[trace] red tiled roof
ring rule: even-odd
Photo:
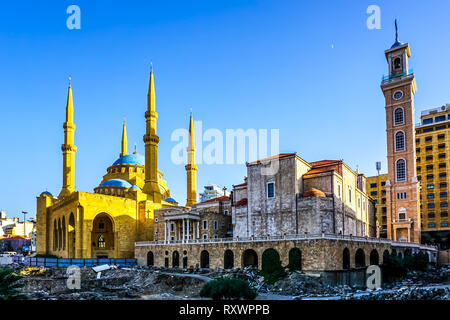
[[[321,161],[310,162],[310,165],[314,167],[314,166],[318,166],[327,165],[333,164],[341,162],[341,160],[319,160]]]
[[[248,201],[248,199],[246,198],[244,198],[242,199],[237,202],[235,206],[237,207],[242,206],[243,206],[247,205]]]
[[[251,162],[248,164],[254,164],[258,163],[262,161],[272,160],[272,159],[288,157],[297,154],[295,153],[282,153],[280,154],[268,157]]]
[[[247,182],[245,182],[237,185],[233,185],[233,187],[237,187],[246,186],[247,184]]]
[[[306,173],[304,175],[318,174],[319,173],[330,172],[334,170],[334,168],[315,168],[317,169],[312,169],[310,170]]]
[[[230,199],[230,197],[228,196],[223,196],[216,198],[204,201],[205,202],[196,203],[199,204],[210,203],[214,202],[229,201]]]

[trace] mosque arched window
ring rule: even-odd
[[[105,239],[103,235],[100,235],[98,239],[98,247],[101,248],[105,248],[106,246],[106,244]]]
[[[399,125],[404,124],[404,109],[401,107],[399,107],[394,110],[394,125]]]
[[[405,135],[403,131],[400,131],[395,134],[395,151],[404,151],[405,149]]]
[[[396,161],[396,177],[397,181],[406,181],[406,162],[404,159],[400,159]]]

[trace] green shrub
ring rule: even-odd
[[[18,282],[22,277],[16,274],[13,269],[9,268],[0,268],[0,300],[24,300],[29,298],[27,296],[18,292],[19,288],[23,287],[23,284]]]
[[[263,252],[262,259],[262,269],[260,273],[264,277],[266,282],[270,284],[273,284],[287,275],[280,259],[280,257],[277,251],[273,249],[268,249]]]
[[[401,258],[395,254],[390,254],[385,260],[382,266],[383,275],[387,281],[391,281],[400,278],[405,277],[408,271],[426,271],[428,264],[428,254],[421,252],[411,255],[407,255],[403,258]]]
[[[233,299],[241,299],[252,300],[256,298],[257,294],[256,290],[251,288],[249,282],[246,280],[241,279],[233,278],[220,277],[220,278],[215,279],[208,282],[203,286],[200,292],[200,297],[208,297],[214,300]]]

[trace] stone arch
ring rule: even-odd
[[[248,249],[246,250],[245,250],[242,256],[242,263],[243,267],[250,266],[257,268],[258,268],[258,256],[256,252],[252,249]]]
[[[93,225],[91,234],[92,250],[92,258],[106,257],[110,258],[110,257],[114,256],[115,242],[115,233],[114,222],[113,218],[109,215],[104,212],[95,216],[93,220]]]
[[[302,270],[302,253],[300,249],[296,247],[293,248],[289,250],[289,266],[290,270]]]
[[[370,253],[370,265],[377,265],[381,264],[379,262],[379,255],[377,250],[375,249],[373,249]]]
[[[203,250],[201,253],[200,258],[200,268],[209,268],[209,252],[207,250]]]
[[[66,238],[67,240],[66,233],[66,223],[65,216],[63,216],[62,221],[62,249],[65,250],[66,250]]]
[[[366,266],[365,258],[365,254],[363,250],[364,249],[358,248],[355,254],[355,267],[357,268],[361,268]]]
[[[343,269],[346,270],[350,269],[351,266],[350,261],[350,252],[348,248],[344,248],[343,253]]]
[[[68,224],[67,228],[68,238],[68,257],[71,258],[75,258],[75,218],[73,212],[71,212],[69,216]]]
[[[60,250],[62,249],[62,235],[61,220],[62,219],[58,218],[58,247],[57,245],[59,251]]]
[[[261,269],[269,273],[271,273],[272,272],[274,268],[281,264],[280,256],[278,252],[274,249],[272,248],[268,248],[263,252],[262,257],[261,265]]]
[[[224,269],[233,269],[234,265],[234,254],[232,250],[228,249],[224,252]]]
[[[407,248],[406,250],[405,248],[404,254],[405,258],[407,256],[411,256],[412,254],[412,253],[411,249]]]
[[[384,250],[383,255],[383,264],[386,264],[389,258],[390,254],[388,250],[386,250],[388,249]]]
[[[403,258],[403,254],[400,250],[400,252],[398,252],[398,256],[401,260]]]
[[[180,264],[180,256],[178,252],[179,251],[174,251],[172,254],[172,267],[174,268],[178,268]]]
[[[53,250],[55,251],[57,250],[58,238],[57,223],[56,219],[54,219],[53,234]]]
[[[154,255],[152,251],[149,251],[147,254],[147,266],[154,266]]]

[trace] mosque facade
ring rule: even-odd
[[[74,109],[71,84],[69,83],[66,111],[66,120],[64,124],[64,143],[61,148],[63,155],[63,183],[61,191],[57,197],[46,191],[37,196],[37,254],[54,255],[63,258],[134,258],[135,241],[154,241],[154,209],[175,208],[186,210],[196,202],[196,178],[195,151],[193,143],[189,143],[188,151],[187,178],[187,199],[186,206],[180,206],[170,195],[170,191],[157,164],[159,138],[156,133],[158,116],[155,106],[155,95],[153,69],[151,70],[147,100],[146,121],[146,131],[143,139],[145,143],[145,155],[140,155],[135,151],[128,155],[127,146],[126,127],[124,122],[122,137],[122,146],[120,156],[107,170],[100,183],[92,192],[88,192],[75,190],[75,156],[77,149],[74,143],[75,129],[73,118]],[[190,142],[194,140],[191,114],[189,130],[190,134]]]

